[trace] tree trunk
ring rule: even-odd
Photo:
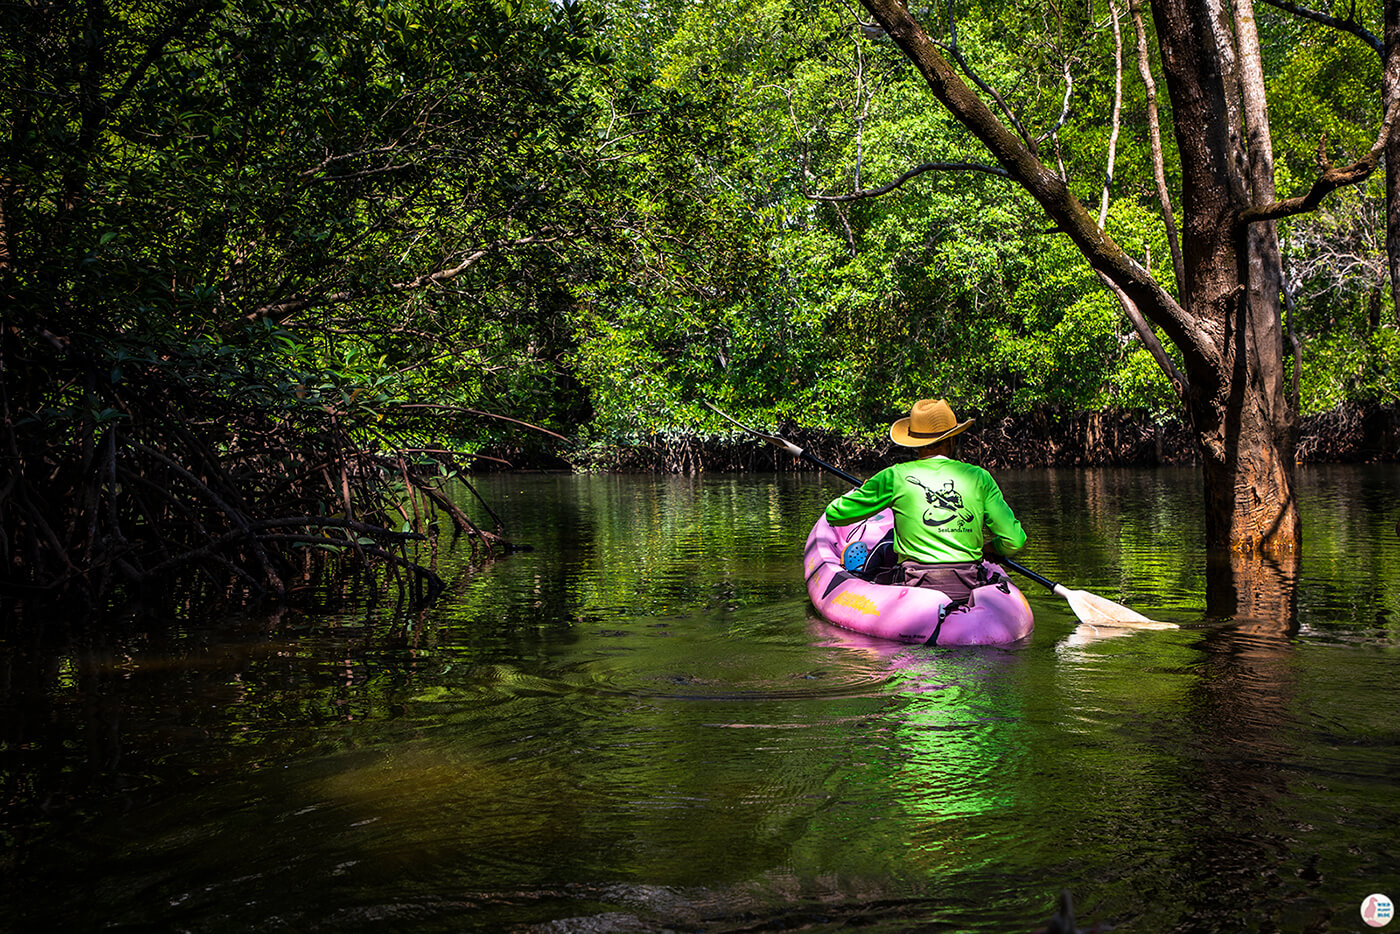
[[[1281,314],[1282,271],[1274,223],[1239,224],[1238,215],[1252,205],[1274,202],[1272,154],[1251,10],[1244,0],[1234,23],[1220,0],[1157,0],[1153,5],[1166,78],[1175,109],[1174,124],[1182,161],[1187,313],[1205,323],[1212,339],[1208,347],[1183,348],[1192,389],[1188,403],[1203,457],[1207,543],[1243,552],[1292,552],[1300,545],[1300,529],[1292,482],[1297,418],[1285,392]]]

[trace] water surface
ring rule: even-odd
[[[1062,888],[1073,892],[1080,924],[1139,931],[1361,931],[1359,904],[1372,891],[1400,897],[1393,851],[1400,819],[1400,536],[1395,468],[1305,468],[1299,492],[1308,541],[1289,618],[1209,615],[1197,476],[1192,470],[1040,471],[999,475],[1030,536],[1026,565],[1183,628],[1088,640],[1063,601],[1026,582],[1038,624],[1030,641],[1002,648],[910,648],[843,633],[813,616],[800,576],[801,545],[816,513],[842,486],[815,476],[487,477],[479,486],[514,538],[535,548],[474,570],[440,555],[450,591],[426,611],[367,606],[336,614],[262,610],[209,619],[133,620],[124,633],[56,646],[12,640],[0,646],[2,929],[229,931],[1031,931],[1045,924]]]

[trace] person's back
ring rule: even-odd
[[[880,471],[859,488],[833,500],[825,512],[832,525],[850,524],[889,507],[895,515],[894,549],[907,585],[938,588],[954,600],[964,600],[974,587],[988,580],[982,558],[985,545],[1007,556],[1023,548],[1027,537],[991,475],[983,468],[954,459],[956,439],[973,421],[959,422],[945,400],[921,400],[912,407],[910,416],[891,425],[891,438],[899,445],[919,449],[918,459]]]

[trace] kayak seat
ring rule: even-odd
[[[854,573],[859,573],[864,567],[871,551],[865,542],[857,540],[849,544],[844,551],[842,557],[842,563],[845,570]]]

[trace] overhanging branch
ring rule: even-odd
[[[449,414],[460,414],[497,419],[519,425],[554,437],[562,441],[569,441],[566,437],[543,427],[506,416],[465,407],[433,403],[408,403],[398,406],[403,409],[424,410]]]
[[[1105,233],[1056,172],[1046,167],[1024,142],[994,114],[985,102],[963,82],[899,0],[860,0],[920,72],[937,98],[961,124],[983,143],[1011,178],[1036,199],[1058,227],[1069,235],[1094,269],[1110,277],[1148,318],[1163,327],[1172,341],[1186,353],[1211,345],[1213,337],[1192,314],[1178,304],[1174,298]]]

